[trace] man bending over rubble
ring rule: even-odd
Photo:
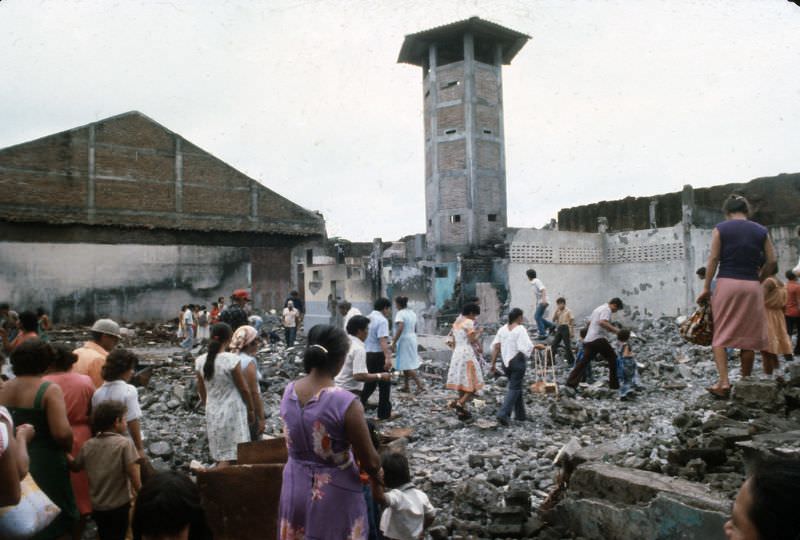
[[[577,387],[584,374],[587,359],[592,359],[598,354],[608,362],[609,368],[609,387],[615,390],[619,388],[616,359],[616,353],[608,340],[608,333],[618,334],[619,329],[610,323],[611,315],[624,307],[621,299],[614,297],[608,303],[597,307],[592,313],[586,337],[584,341],[584,357],[578,362],[570,373],[566,384],[573,389]]]

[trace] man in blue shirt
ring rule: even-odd
[[[369,398],[377,386],[379,391],[379,401],[377,414],[378,420],[385,420],[391,418],[391,403],[390,399],[392,359],[389,341],[389,325],[387,317],[391,314],[391,301],[386,298],[379,298],[374,303],[373,310],[368,317],[370,321],[365,342],[367,368],[369,373],[379,374],[378,381],[369,381],[364,384],[361,397],[362,404],[366,406]]]

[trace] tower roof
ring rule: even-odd
[[[398,63],[405,63],[422,66],[428,54],[428,48],[431,43],[450,39],[471,31],[476,37],[494,40],[502,45],[502,62],[509,65],[514,57],[530,38],[530,36],[477,17],[467,19],[415,33],[406,35],[398,57]]]

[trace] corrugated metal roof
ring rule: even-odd
[[[422,66],[427,58],[429,45],[434,42],[445,40],[461,35],[469,31],[477,36],[494,40],[502,45],[502,58],[504,64],[509,64],[519,51],[531,37],[525,34],[477,17],[471,18],[440,26],[412,34],[406,35],[398,57],[398,63],[405,63]]]

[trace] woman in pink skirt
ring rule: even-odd
[[[755,350],[765,350],[768,342],[764,295],[760,282],[773,273],[777,261],[766,227],[748,220],[750,212],[748,201],[740,195],[731,195],[722,206],[727,220],[716,225],[712,234],[712,240],[703,292],[697,298],[698,303],[707,302],[710,296],[714,323],[714,332],[712,347],[715,362],[719,375],[719,381],[706,389],[713,395],[724,398],[730,394],[730,385],[725,347],[741,349],[741,376],[749,376],[752,372]],[[716,273],[717,284],[712,297],[710,289]]]

